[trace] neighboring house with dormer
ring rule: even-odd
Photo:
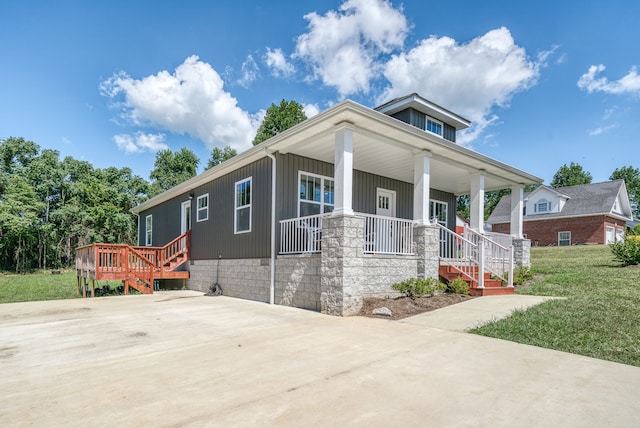
[[[524,197],[523,232],[534,246],[559,246],[585,244],[609,244],[624,237],[627,222],[632,221],[632,212],[624,179],[606,182],[558,188],[553,188],[542,185]],[[509,220],[511,216],[510,197],[505,197],[500,201],[487,221],[492,227],[492,232],[510,233]]]

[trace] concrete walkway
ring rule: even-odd
[[[142,295],[0,305],[0,426],[68,427],[73,426],[110,427],[268,427],[423,426],[442,427],[636,427],[640,408],[640,368],[448,330],[420,325],[420,317],[402,322],[358,317],[338,318],[302,310],[222,297],[207,297],[191,291]]]
[[[504,295],[500,296],[487,296],[470,300],[444,308],[401,320],[401,322],[418,326],[436,328],[455,331],[467,331],[478,326],[507,317],[514,311],[537,305],[543,302],[555,298],[542,296],[512,295]]]

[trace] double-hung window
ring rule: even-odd
[[[571,244],[571,232],[569,231],[560,231],[562,232],[558,232],[558,246],[570,246]]]
[[[535,212],[539,213],[543,213],[548,212],[551,210],[551,203],[544,199],[542,199],[535,204]]]
[[[440,224],[447,227],[447,217],[448,203],[434,200],[430,200],[430,210],[429,219],[435,219]]]
[[[251,232],[251,216],[252,212],[251,203],[251,191],[252,177],[248,178],[235,183],[235,204],[234,227],[234,234]]]
[[[197,197],[197,222],[208,220],[209,206],[209,193]]]
[[[443,123],[432,118],[428,117],[426,119],[426,130],[433,133],[438,135],[441,136],[443,135]]]
[[[147,215],[145,219],[145,245],[147,246],[151,246],[152,244],[152,215]]]
[[[301,217],[319,214],[332,212],[334,207],[334,180],[331,178],[304,172],[299,172],[299,192],[298,215]]]

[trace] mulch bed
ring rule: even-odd
[[[413,299],[407,297],[389,298],[365,298],[359,316],[397,320],[459,303],[475,298],[471,296],[449,293],[444,293],[433,296],[425,297],[417,297]],[[391,312],[391,316],[383,315],[375,315],[372,313],[375,309],[387,307]]]

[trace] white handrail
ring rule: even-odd
[[[507,247],[496,242],[491,238],[495,237],[504,240],[507,235],[488,236],[480,233],[465,226],[464,233],[464,237],[483,249],[483,253],[482,262],[486,271],[506,282],[511,288],[513,285],[513,246],[509,243]]]
[[[440,260],[453,268],[462,276],[472,281],[477,283],[479,288],[483,288],[484,284],[484,270],[483,265],[479,263],[480,258],[478,253],[481,251],[475,243],[457,234],[453,231],[434,221],[433,225],[439,229],[439,256]]]

